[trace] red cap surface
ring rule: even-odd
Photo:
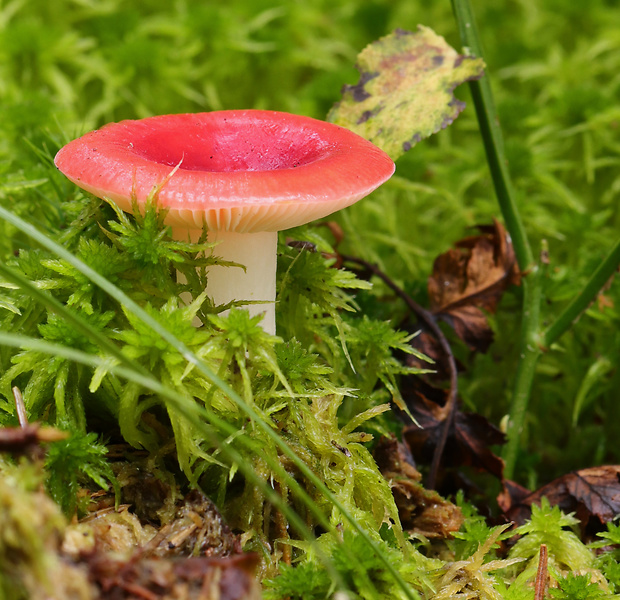
[[[158,194],[158,205],[169,209],[167,222],[172,225],[201,229],[205,221],[208,229],[247,232],[282,230],[324,217],[361,199],[387,180],[394,173],[394,163],[382,150],[347,129],[311,118],[279,112],[256,110],[236,110],[205,113],[167,115],[109,124],[67,144],[55,156],[55,164],[70,180],[96,196],[110,198],[125,210],[131,211],[132,192],[141,205],[156,186],[164,184]]]

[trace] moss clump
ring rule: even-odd
[[[43,600],[50,597],[84,599],[92,597],[89,583],[85,573],[63,561],[59,555],[64,533],[67,523],[58,506],[43,491],[41,469],[36,465],[24,462],[15,465],[0,458],[0,600]]]

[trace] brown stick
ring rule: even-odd
[[[547,584],[547,576],[548,578],[547,567],[548,557],[547,552],[547,548],[545,544],[541,544],[540,549],[538,567],[535,582],[535,595],[534,600],[544,600]]]
[[[362,266],[378,277],[405,302],[408,307],[427,327],[435,336],[447,360],[450,377],[450,389],[446,405],[447,413],[441,435],[434,452],[427,482],[427,487],[431,489],[435,488],[439,466],[451,427],[454,419],[458,389],[458,373],[455,359],[449,343],[438,324],[433,313],[425,309],[416,302],[388,276],[375,265],[363,259],[346,255],[340,255],[343,261],[357,264]]]

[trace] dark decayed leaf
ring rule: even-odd
[[[488,472],[501,479],[504,465],[503,460],[491,451],[490,446],[505,443],[505,435],[480,414],[460,412],[457,408],[449,430],[442,463],[446,467],[471,466]],[[407,395],[407,404],[420,426],[410,425],[404,429],[403,437],[413,453],[419,460],[430,461],[434,450],[445,426],[445,420],[447,416],[447,409],[445,405],[445,392],[417,378],[409,389],[403,391],[403,396]]]
[[[423,328],[419,330],[420,325],[417,323],[413,326],[409,326],[409,330],[414,332],[421,331],[411,341],[411,345],[425,356],[430,358],[433,362],[429,365],[429,363],[421,360],[415,355],[407,355],[404,359],[406,365],[412,367],[420,369],[427,369],[431,372],[424,374],[424,379],[429,382],[441,383],[450,380],[450,363],[449,358],[444,350],[443,350],[439,341],[433,334]],[[464,365],[454,356],[457,372],[461,372],[465,370]]]
[[[518,285],[520,281],[520,274],[511,240],[504,227],[496,219],[493,225],[479,226],[480,235],[468,237],[456,243],[454,248],[436,258],[434,263],[433,272],[428,282],[428,289],[432,312],[452,326],[459,337],[473,350],[486,351],[493,339],[493,334],[484,311],[494,312],[503,293],[511,285]]]
[[[504,481],[504,490],[497,499],[500,507],[510,519],[520,524],[530,517],[532,504],[539,504],[542,497],[546,497],[552,505],[557,505],[565,513],[574,513],[584,528],[589,524],[593,525],[607,523],[620,514],[620,466],[605,465],[571,472],[532,492],[510,481]]]
[[[443,498],[435,491],[425,489],[420,482],[421,476],[413,464],[413,460],[405,445],[392,436],[380,438],[373,455],[383,475],[390,483],[403,528],[410,532],[423,535],[428,538],[446,538],[452,533],[459,530],[463,522],[464,518],[460,508]]]
[[[344,87],[342,100],[333,107],[328,116],[328,120],[352,130],[380,147],[395,160],[417,143],[451,124],[464,108],[464,103],[456,99],[453,94],[454,88],[468,80],[480,78],[483,73],[483,61],[478,58],[460,55],[446,43],[444,39],[427,27],[419,26],[416,32],[405,31],[400,29],[372,43],[361,52],[356,63],[361,77],[357,84]]]
[[[90,579],[101,592],[101,597],[117,600],[133,600],[137,598],[147,600],[261,600],[260,587],[252,574],[259,560],[256,554],[224,558],[195,557],[180,559],[139,558],[139,560],[124,561],[102,553],[94,553],[86,559]]]
[[[416,349],[434,359],[435,374],[409,379],[403,395],[411,412],[421,427],[408,426],[405,431],[405,439],[418,459],[425,462],[430,460],[435,470],[439,464],[434,454],[437,448],[441,449],[441,464],[445,467],[471,466],[488,472],[502,479],[504,462],[491,450],[491,446],[505,443],[505,435],[480,415],[458,411],[456,384],[457,371],[464,368],[453,356],[446,339],[440,341],[440,335],[423,320],[421,333],[412,342]],[[484,311],[494,312],[503,294],[510,285],[518,285],[521,277],[511,240],[503,226],[495,219],[493,224],[478,226],[480,234],[462,239],[449,251],[437,257],[427,284],[432,318],[445,320],[472,351],[486,351],[493,340],[493,332]],[[419,367],[414,356],[406,360],[410,366]],[[450,381],[450,391],[441,385],[446,381]],[[432,469],[430,478],[434,481],[436,474]]]

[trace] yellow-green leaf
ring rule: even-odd
[[[361,76],[357,84],[344,86],[343,99],[333,107],[328,116],[328,120],[352,130],[380,147],[395,160],[419,141],[448,126],[464,108],[464,103],[455,98],[453,91],[455,87],[466,81],[482,77],[484,65],[482,59],[458,54],[443,38],[425,26],[418,26],[417,33],[399,29],[369,45],[358,56],[357,66]]]

